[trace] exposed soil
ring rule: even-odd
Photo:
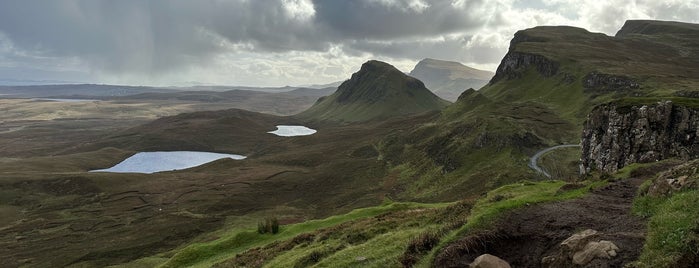
[[[439,253],[435,261],[436,267],[465,267],[479,255],[487,253],[497,256],[507,261],[514,267],[540,267],[542,258],[557,254],[561,242],[575,233],[587,229],[592,229],[601,232],[600,239],[611,241],[620,248],[619,256],[611,259],[595,259],[584,267],[621,267],[625,264],[637,260],[644,242],[645,220],[631,214],[631,205],[637,189],[643,179],[629,179],[611,183],[604,187],[594,190],[583,198],[572,200],[531,206],[511,212],[489,231],[468,236],[447,247]]]

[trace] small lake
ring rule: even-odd
[[[278,136],[288,137],[299,136],[304,136],[311,135],[317,132],[316,130],[304,126],[290,125],[277,125],[277,130],[273,131],[267,132]]]
[[[190,151],[171,151],[169,152],[140,152],[132,156],[112,167],[107,169],[93,170],[89,172],[136,173],[146,173],[148,174],[157,172],[178,170],[190,168],[202,165],[219,159],[228,158],[238,160],[247,158],[240,155]]]

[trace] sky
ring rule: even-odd
[[[0,0],[0,81],[17,80],[56,81],[156,86],[220,85],[275,86],[320,84],[345,80],[368,59],[387,61],[408,73],[420,59],[429,58],[457,61],[472,67],[494,71],[507,50],[511,38],[516,31],[541,25],[568,25],[613,35],[627,19],[656,19],[699,23],[699,0],[667,1],[643,0],[620,1],[576,0],[538,0],[528,1],[506,0],[182,0]]]

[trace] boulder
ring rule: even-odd
[[[508,262],[505,261],[493,255],[487,254],[483,254],[476,258],[469,266],[471,268],[511,268],[511,267]]]
[[[594,259],[599,258],[610,259],[617,256],[617,252],[621,251],[615,244],[610,241],[603,240],[599,240],[601,233],[594,230],[588,229],[577,233],[566,239],[560,243],[557,255],[546,256],[542,258],[541,263],[542,267],[556,268],[561,267],[584,266],[588,264]]]
[[[570,237],[565,240],[560,245],[568,250],[574,252],[578,251],[584,247],[590,240],[597,237],[598,233],[596,230],[588,229],[581,232],[574,234]]]
[[[583,250],[576,252],[573,257],[573,263],[577,265],[584,265],[596,258],[603,258],[610,259],[613,257],[617,256],[617,253],[620,249],[613,243],[610,241],[602,240],[598,242],[590,242],[585,246]]]

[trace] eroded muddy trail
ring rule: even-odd
[[[534,205],[508,213],[497,225],[492,227],[491,231],[470,235],[447,247],[440,253],[435,261],[437,267],[465,267],[477,256],[487,253],[497,256],[507,261],[514,267],[542,267],[542,258],[549,256],[554,256],[560,253],[560,245],[562,241],[583,230],[590,229],[598,232],[597,240],[607,240],[619,247],[618,255],[610,259],[596,258],[581,267],[621,267],[625,264],[637,260],[644,241],[645,219],[632,215],[631,208],[633,199],[642,179],[629,179],[610,183],[604,187],[594,190],[583,198],[553,203]]]

